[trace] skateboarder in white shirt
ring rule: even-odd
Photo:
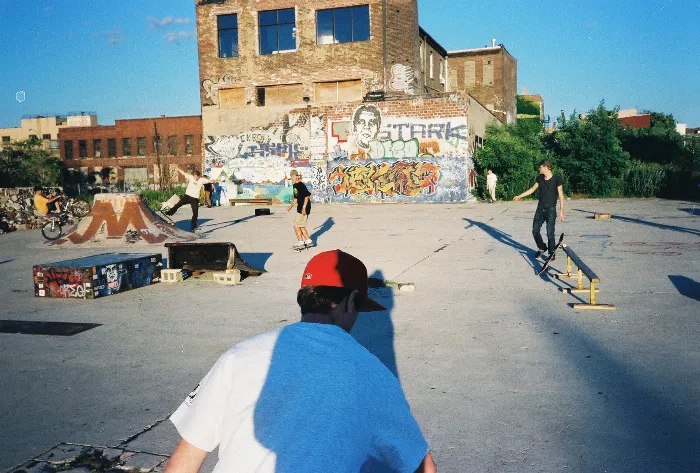
[[[193,231],[197,230],[197,225],[199,201],[199,197],[203,186],[208,183],[212,183],[213,181],[209,179],[200,177],[201,176],[200,172],[195,170],[191,175],[177,168],[178,172],[185,177],[188,183],[184,196],[168,211],[163,213],[169,217],[173,216],[176,211],[182,206],[188,204],[190,205],[192,210],[191,229]]]

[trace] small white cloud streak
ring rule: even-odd
[[[189,24],[193,21],[189,18],[174,18],[171,16],[167,16],[161,19],[154,17],[148,17],[147,19],[151,22],[151,26],[155,28],[162,28],[171,25],[180,25]]]
[[[181,40],[187,39],[191,39],[196,37],[196,30],[185,30],[177,32],[170,32],[162,37],[170,43],[177,43]]]

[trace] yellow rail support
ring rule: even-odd
[[[617,310],[614,305],[600,304],[596,303],[596,294],[600,290],[596,288],[596,284],[600,283],[600,279],[575,253],[572,249],[565,245],[561,245],[567,256],[567,274],[556,274],[555,277],[562,279],[575,277],[572,274],[572,264],[576,264],[577,270],[576,272],[577,284],[576,288],[564,288],[562,290],[571,294],[585,293],[589,293],[589,303],[585,304],[573,304],[573,309]],[[585,287],[583,283],[583,278],[584,274],[589,281],[589,287]]]

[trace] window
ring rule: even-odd
[[[245,107],[245,88],[232,88],[230,89],[219,89],[219,109],[229,109]]]
[[[94,139],[93,142],[94,157],[97,158],[101,158],[102,140],[100,139]]]
[[[193,155],[194,136],[192,135],[185,135],[184,140],[185,138],[185,154],[188,155]]]
[[[9,136],[2,136],[2,142],[5,143],[9,143],[11,141],[11,137]]]
[[[168,150],[168,154],[171,155],[176,155],[177,153],[177,136],[168,136],[168,142],[167,140]]]
[[[64,143],[64,147],[65,159],[69,160],[74,158],[73,153],[73,141],[71,140],[66,140]]]
[[[352,80],[350,81],[316,83],[314,84],[315,94],[315,101],[319,103],[330,102],[357,101],[362,100],[362,82],[359,80]]]
[[[87,156],[87,140],[79,140],[79,157],[82,158],[86,158]]]
[[[158,154],[162,151],[161,146],[161,136],[157,135],[153,137],[153,145],[154,153]]]
[[[434,62],[433,53],[431,50],[429,57],[429,75],[432,80],[434,77]]]
[[[490,60],[484,62],[483,69],[483,84],[486,86],[494,86],[494,66]]]
[[[132,155],[131,143],[131,139],[129,138],[123,138],[122,141],[123,152],[123,156],[127,157]]]
[[[476,83],[476,65],[474,60],[468,60],[470,61],[465,61],[464,66],[464,88],[470,88],[475,87]]]
[[[262,87],[256,88],[257,96],[257,106],[274,105],[278,105],[303,104],[303,88],[302,84],[293,84],[291,85],[282,85]]]
[[[317,21],[317,44],[328,44],[352,42],[367,41],[370,39],[369,28],[369,5],[358,6],[320,10],[317,11],[316,19]]]
[[[267,55],[283,51],[292,51],[296,49],[295,28],[295,8],[278,10],[266,11],[259,12],[258,17],[259,21],[260,55]]]
[[[29,139],[34,140],[38,140],[38,135],[34,134],[30,134],[29,137]]]
[[[51,138],[51,134],[43,134],[42,137],[43,140],[50,140]]]
[[[116,140],[115,138],[112,138],[108,139],[108,157],[116,157],[117,153],[117,149]]]
[[[217,18],[219,53],[219,58],[238,57],[238,33],[237,14],[230,14],[228,15],[219,15]]]
[[[137,155],[140,156],[145,156],[146,154],[146,138],[144,137],[137,137]]]

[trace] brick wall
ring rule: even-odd
[[[154,137],[157,129],[161,144],[160,158],[161,164],[166,170],[172,165],[180,166],[184,171],[189,165],[200,171],[203,165],[202,142],[202,125],[200,116],[184,116],[180,117],[165,117],[138,119],[116,120],[115,125],[109,126],[76,127],[62,128],[59,132],[59,138],[61,157],[69,168],[81,169],[90,174],[105,168],[112,168],[112,180],[124,181],[124,170],[128,168],[146,168],[149,184],[159,181],[157,166],[158,157],[154,145]],[[168,144],[168,136],[177,136],[177,146],[175,155],[169,155]],[[129,138],[131,142],[131,156],[124,156],[122,138]],[[116,140],[116,157],[108,157],[108,139]],[[192,154],[187,154],[185,148],[185,135],[193,135]],[[140,136],[145,138],[145,154],[139,157],[137,140]],[[87,157],[79,158],[79,142],[85,140]],[[101,157],[95,157],[94,140],[101,140]],[[66,141],[72,142],[73,157],[66,156]]]

